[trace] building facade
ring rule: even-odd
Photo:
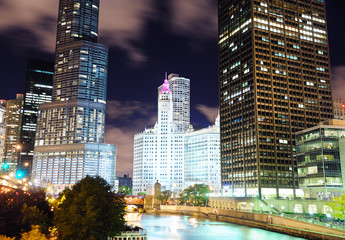
[[[315,198],[323,200],[332,199],[333,197],[343,195],[345,192],[344,188],[345,174],[345,121],[332,119],[321,123],[320,125],[300,131],[296,133],[297,145],[298,176],[299,182],[299,187],[304,190],[305,196],[311,198]]]
[[[182,192],[183,188],[184,164],[183,166],[184,146],[184,133],[176,130],[178,129],[174,123],[173,118],[173,95],[170,89],[168,80],[165,78],[164,83],[161,87],[158,96],[158,118],[157,122],[153,128],[147,129],[143,132],[139,133],[134,136],[134,153],[133,176],[133,193],[136,194],[139,192],[146,192],[146,189],[152,187],[157,180],[161,183],[162,190],[171,190],[174,194]]]
[[[220,143],[220,136],[219,115],[216,120],[214,125],[207,128],[187,133],[185,136],[184,145],[184,184],[185,188],[186,188],[194,184],[205,184],[211,187],[214,193],[221,193],[221,188]]]
[[[33,155],[34,151],[34,145],[36,132],[38,109],[39,105],[48,102],[52,101],[53,78],[54,70],[54,63],[44,61],[40,60],[30,59],[27,65],[26,78],[26,82],[22,121],[21,133],[21,137],[20,144],[22,149],[21,152],[21,164],[20,168],[26,172],[26,176],[30,177],[31,173]]]
[[[35,146],[32,176],[38,182],[47,182],[53,192],[58,192],[66,186],[72,185],[87,175],[98,175],[104,178],[111,185],[115,185],[115,167],[116,149],[114,145],[104,144],[104,132],[106,105],[108,47],[97,42],[98,30],[99,0],[60,0],[59,5],[58,23],[55,66],[53,84],[53,102],[40,105]]]
[[[281,197],[294,195],[294,189],[298,188],[297,169],[295,145],[295,132],[314,126],[319,122],[333,117],[332,102],[332,87],[331,82],[325,5],[324,1],[315,0],[271,1],[263,0],[257,1],[219,0],[219,22],[219,67],[221,150],[222,182],[225,192],[232,196],[238,196]]]
[[[4,161],[4,146],[5,140],[6,126],[5,121],[6,105],[6,101],[4,100],[0,100],[0,167],[3,167]]]
[[[180,74],[171,73],[168,77],[169,86],[172,93],[173,113],[173,119],[176,129],[173,131],[180,132],[184,132],[189,131],[191,127],[190,122],[190,79],[178,76]],[[158,92],[161,92],[162,86],[158,87]]]
[[[4,160],[9,166],[9,172],[15,172],[21,159],[20,135],[21,133],[22,112],[23,108],[23,94],[17,94],[15,99],[8,100],[6,104],[5,122],[6,126],[5,138],[4,149]]]
[[[343,120],[344,120],[345,114],[345,105],[342,100],[341,98],[333,98],[333,105],[334,115],[334,119]]]

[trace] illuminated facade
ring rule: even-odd
[[[220,150],[220,134],[219,117],[217,117],[214,125],[203,129],[187,133],[184,139],[184,184],[185,188],[186,188],[194,184],[205,184],[210,186],[214,192],[219,193],[221,192]]]
[[[171,73],[168,77],[169,86],[172,93],[173,111],[173,119],[175,126],[175,130],[173,131],[180,132],[185,132],[191,129],[190,120],[190,79],[181,77],[177,74]],[[161,85],[158,89],[158,91],[161,91],[162,87]]]
[[[219,0],[219,71],[222,183],[225,192],[230,195],[237,196],[282,197],[294,195],[294,189],[298,188],[297,169],[295,143],[295,132],[317,125],[321,121],[333,118],[332,103],[332,93],[330,71],[328,41],[324,0],[299,0],[283,1],[251,0],[247,1],[235,0]]]
[[[345,121],[332,119],[321,123],[320,125],[300,131],[296,133],[297,145],[297,153],[298,173],[299,187],[304,190],[305,196],[322,200],[331,199],[335,196],[339,196],[345,193],[344,187],[345,175]]]
[[[341,98],[334,98],[333,101],[334,118],[334,119],[343,120],[344,120],[345,116],[345,105],[342,100]]]
[[[38,110],[38,106],[41,104],[52,101],[53,78],[54,70],[54,64],[50,62],[42,61],[40,60],[30,59],[27,64],[26,81],[25,93],[23,110],[20,145],[21,145],[21,164],[20,168],[26,172],[26,176],[30,176],[31,172],[32,162],[34,150],[34,146],[36,131],[37,120]]]
[[[17,168],[18,163],[20,158],[21,149],[17,148],[20,144],[21,123],[22,121],[23,99],[23,94],[17,94],[16,99],[8,100],[6,104],[6,108],[5,119],[6,128],[4,148],[4,162],[8,163],[10,172],[14,172]]]
[[[35,149],[32,176],[39,182],[47,182],[53,192],[60,191],[66,186],[72,185],[87,175],[98,175],[104,178],[109,184],[114,185],[115,181],[115,167],[116,149],[114,145],[104,144],[104,128],[106,105],[108,46],[97,43],[98,28],[99,0],[60,0],[59,6],[56,56],[53,86],[53,102],[40,105],[38,127],[35,143]]]
[[[133,189],[133,193],[144,192],[152,187],[158,180],[161,185],[162,190],[171,190],[175,195],[181,192],[187,187],[196,183],[204,183],[211,186],[214,191],[220,192],[220,176],[219,129],[219,118],[214,126],[193,132],[193,128],[190,124],[190,97],[189,99],[190,80],[186,78],[180,77],[176,74],[171,74],[158,89],[158,120],[154,127],[137,134],[134,137]]]
[[[6,101],[2,100],[0,100],[0,167],[2,167],[4,156],[4,150],[5,136],[6,130],[5,117],[6,109],[5,105]]]
[[[176,193],[182,192],[183,188],[183,182],[184,170],[183,166],[184,146],[184,133],[178,132],[173,120],[173,95],[170,89],[168,80],[166,79],[161,87],[159,87],[158,102],[158,118],[157,122],[153,128],[147,129],[143,132],[139,133],[134,136],[134,153],[133,176],[133,193],[136,194],[139,192],[146,192],[146,188],[153,185],[157,179],[161,184],[163,190],[170,190]]]

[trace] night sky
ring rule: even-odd
[[[133,135],[153,125],[156,121],[157,99],[157,88],[163,81],[165,72],[172,72],[191,79],[191,122],[196,129],[213,124],[218,108],[217,37],[217,0],[101,0],[99,31],[99,42],[110,46],[108,76],[108,94],[106,128],[106,142],[116,144],[118,148],[117,159],[117,171],[119,175],[127,173],[132,174]],[[25,72],[27,60],[31,58],[54,61],[55,42],[58,7],[58,0],[0,0],[0,81],[0,99],[14,99],[16,93],[23,93],[25,86]],[[345,0],[326,0],[334,96],[345,97]]]

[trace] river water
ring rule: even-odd
[[[303,238],[299,238],[255,228],[228,223],[212,221],[207,219],[202,219],[189,216],[171,215],[159,214],[161,215],[151,214],[127,213],[126,219],[128,224],[143,227],[147,232],[148,240],[212,240],[277,240],[300,240]]]

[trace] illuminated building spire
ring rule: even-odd
[[[167,79],[165,79],[163,84],[162,89],[160,93],[171,93],[169,87],[169,83]]]

